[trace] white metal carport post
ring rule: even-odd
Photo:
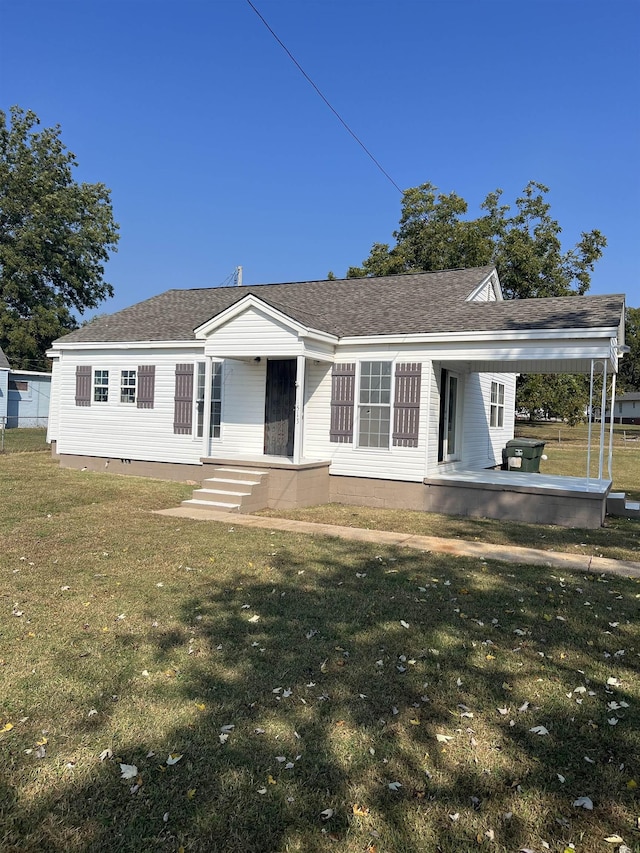
[[[602,360],[603,370],[602,376],[600,434],[599,447],[598,479],[602,479],[604,464],[605,429],[607,398],[607,359]],[[588,439],[587,460],[587,467],[586,478],[590,478],[591,439],[592,433],[594,367],[597,361],[592,358],[591,362],[590,379]],[[615,397],[616,375],[613,371],[612,377],[611,402],[609,432],[608,465],[608,477],[612,481],[613,428],[613,413]]]

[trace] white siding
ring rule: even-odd
[[[465,378],[463,412],[463,441],[461,461],[462,467],[483,468],[500,465],[502,461],[501,451],[507,440],[513,437],[515,409],[515,376],[511,374],[490,374],[470,373]],[[502,428],[490,427],[491,382],[501,383],[505,386],[504,421]]]
[[[214,331],[205,343],[205,354],[223,357],[261,356],[288,356],[302,354],[304,347],[296,332],[282,323],[254,308],[249,308]]]
[[[59,381],[55,382],[59,395],[59,423],[57,431],[57,450],[61,453],[149,461],[197,463],[203,454],[203,439],[194,440],[191,435],[173,435],[175,379],[175,364],[203,358],[197,348],[182,350],[131,348],[123,351],[62,351],[59,367],[54,375]],[[154,402],[154,409],[138,409],[136,405],[120,403],[120,370],[137,370],[138,365],[152,365],[156,366]],[[107,403],[96,403],[92,400],[90,406],[75,406],[75,377],[77,365],[89,365],[94,369],[109,370],[109,399]]]
[[[264,449],[265,384],[266,380],[266,359],[261,359],[260,363],[228,359],[224,363],[222,402],[222,417],[221,440],[211,442],[211,453],[221,453],[261,455]]]
[[[429,371],[430,404],[429,413],[427,457],[427,472],[432,473],[436,471],[438,466],[438,449],[439,433],[440,411],[440,394],[441,364],[437,362],[432,362]]]
[[[47,427],[47,442],[56,441],[58,437],[59,421],[59,396],[60,366],[58,357],[56,357],[52,359],[52,371],[49,415]]]
[[[3,419],[7,417],[8,389],[8,379],[9,369],[0,369],[0,419]],[[0,426],[4,425],[4,421],[0,421]]]
[[[334,443],[330,441],[331,364],[307,362],[304,432],[304,459],[330,459],[331,463],[330,474],[421,482],[426,473],[427,413],[429,402],[430,363],[417,350],[379,349],[368,351],[349,347],[349,351],[340,351],[335,360],[341,362],[349,362],[365,360],[388,360],[396,362],[420,362],[422,366],[421,398],[418,444],[416,448],[406,447],[391,447],[387,449],[357,447],[357,391],[356,396],[356,419],[353,443]]]

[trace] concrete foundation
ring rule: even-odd
[[[200,464],[182,464],[57,454],[53,445],[52,453],[64,467],[156,478],[199,485],[222,465],[268,471],[265,505],[273,509],[287,509],[324,504],[329,502],[385,508],[415,510],[471,517],[483,517],[520,522],[583,528],[601,527],[605,517],[611,482],[568,477],[556,477],[489,470],[451,473],[414,482],[329,475],[329,461],[296,464],[275,458],[254,459],[203,458]]]

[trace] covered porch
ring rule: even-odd
[[[591,414],[596,408],[604,409],[614,401],[619,358],[629,349],[618,340],[619,328],[582,330],[579,337],[570,330],[540,330],[533,333],[534,340],[517,340],[493,342],[490,349],[503,349],[499,358],[480,357],[467,364],[467,369],[490,372],[499,371],[520,374],[581,374],[589,376],[589,401],[585,415],[588,420],[588,439],[583,468],[576,470],[573,477],[494,468],[482,469],[455,463],[430,472],[423,482],[426,489],[424,508],[430,511],[467,516],[487,517],[510,521],[590,528],[601,527],[607,512],[607,501],[612,485],[613,424],[594,423]],[[456,366],[454,360],[446,365]]]

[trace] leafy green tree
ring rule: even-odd
[[[628,308],[626,313],[625,330],[625,342],[630,348],[630,352],[624,355],[620,362],[619,377],[621,391],[640,391],[640,308]]]
[[[581,375],[558,374],[554,375],[530,374],[519,378],[517,389],[517,407],[528,410],[531,421],[540,418],[557,418],[565,420],[572,426],[584,420],[589,403],[589,377]],[[594,399],[599,400],[599,396],[594,395]],[[526,380],[520,384],[520,379]]]
[[[0,344],[13,368],[46,369],[45,352],[52,340],[78,326],[73,313],[95,307],[113,292],[111,285],[103,281],[104,264],[117,246],[118,226],[114,221],[109,189],[102,183],[78,183],[72,178],[77,158],[61,143],[59,126],[38,130],[40,122],[35,113],[13,106],[9,115],[0,110]]]
[[[483,214],[476,218],[464,218],[468,210],[467,202],[455,193],[442,194],[430,183],[406,190],[403,195],[399,228],[393,234],[395,245],[375,243],[361,267],[349,267],[347,277],[358,277],[479,266],[495,262],[506,299],[583,294],[589,289],[590,275],[606,244],[606,239],[597,229],[584,233],[573,249],[563,251],[560,240],[561,226],[551,215],[547,186],[531,181],[515,201],[515,209],[501,203],[502,189],[489,193],[481,206]]]

